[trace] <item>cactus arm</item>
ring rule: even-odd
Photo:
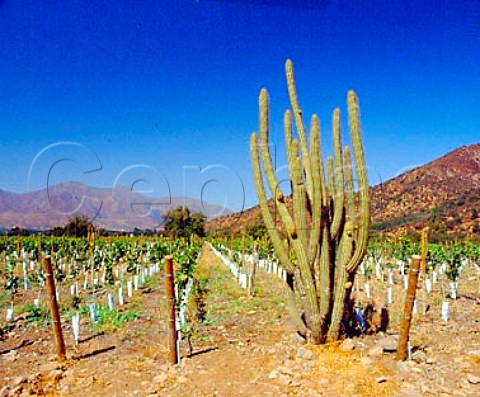
[[[322,234],[321,249],[321,253],[319,261],[320,281],[319,292],[318,294],[320,302],[320,309],[321,315],[324,319],[330,309],[331,297],[332,275],[332,248],[329,227],[325,224]],[[328,214],[324,214],[323,216],[328,216]]]
[[[345,223],[343,228],[335,262],[335,272],[333,305],[331,323],[328,333],[328,340],[333,341],[338,340],[341,330],[341,326],[346,303],[351,290],[347,283],[351,275],[347,271],[347,266],[352,257],[354,242],[354,229],[355,215],[354,192],[354,187],[352,167],[350,155],[350,148],[346,146],[343,152],[343,162],[345,182],[346,208],[346,215],[343,219]]]
[[[284,114],[284,124],[285,142],[285,146],[287,149],[286,151],[287,155],[287,162],[289,165],[292,164],[293,160],[291,156],[292,150],[288,150],[292,147],[292,138],[293,134],[292,117],[290,110],[286,110]],[[296,156],[296,151],[295,154]]]
[[[341,330],[341,326],[345,307],[351,288],[347,283],[351,277],[351,272],[346,271],[352,257],[354,245],[353,245],[355,214],[354,191],[354,184],[352,166],[350,153],[350,149],[347,145],[343,150],[344,164],[345,184],[346,206],[346,220],[336,260],[337,263],[334,296],[331,325],[329,330],[328,339],[332,341],[338,340]]]
[[[295,292],[286,284],[282,284],[286,292],[287,300],[287,307],[292,320],[300,333],[304,335],[308,333],[308,329],[305,323],[300,314],[300,312],[297,306],[297,301]]]
[[[311,204],[312,214],[309,247],[309,258],[313,265],[314,264],[319,248],[319,243],[321,239],[322,221],[321,223],[322,200],[322,183],[321,174],[323,171],[320,163],[321,159],[320,138],[320,129],[318,117],[313,114],[311,124],[311,132],[310,136],[311,148],[310,146],[311,153],[313,185],[313,199]]]
[[[279,260],[287,270],[292,271],[293,267],[286,249],[278,232],[275,223],[268,207],[268,203],[265,192],[262,175],[259,156],[258,152],[259,148],[256,134],[254,132],[251,137],[250,144],[251,159],[254,176],[254,181],[261,212],[270,237],[276,253]]]
[[[304,185],[302,176],[301,159],[297,156],[293,160],[293,169],[291,173],[292,178],[293,200],[293,206],[295,222],[300,240],[304,248],[308,247],[307,238],[307,222],[306,199],[305,185]]]
[[[259,99],[260,135],[260,150],[265,173],[270,190],[274,194],[276,199],[275,204],[282,223],[292,240],[292,245],[296,252],[298,257],[306,257],[305,247],[301,241],[292,236],[298,234],[298,228],[293,220],[283,199],[284,195],[279,186],[272,163],[269,145],[269,117],[268,94],[267,89],[262,89],[260,95]],[[296,139],[289,139],[290,145],[287,149],[288,158],[293,162],[297,155],[298,149],[298,144]],[[294,167],[293,163],[289,164],[290,172],[292,172]]]
[[[306,188],[310,201],[313,197],[313,182],[311,165],[307,142],[306,131],[303,121],[302,112],[299,106],[298,98],[295,86],[295,82],[293,70],[293,64],[291,60],[287,60],[285,66],[286,70],[287,84],[289,95],[298,135],[299,136],[302,155],[302,161],[306,179]]]
[[[354,235],[355,214],[354,183],[352,165],[350,152],[350,148],[346,146],[343,152],[344,156],[345,178],[346,210],[346,221],[344,233],[348,238],[343,247],[340,259],[341,268],[339,270],[339,280],[337,288],[345,284],[344,290],[335,292],[334,306],[332,316],[332,324],[329,336],[330,340],[338,340],[340,332],[340,327],[342,319],[342,314],[344,310],[351,291],[351,286],[347,286],[346,284],[350,279],[353,283],[354,272],[348,270],[348,266],[352,258],[354,248],[353,233]]]
[[[335,194],[333,198],[334,203],[333,218],[331,226],[331,231],[332,239],[336,240],[339,233],[341,224],[342,222],[344,206],[344,187],[343,162],[341,144],[340,114],[340,111],[337,107],[334,111],[332,119],[334,152],[335,165],[334,174],[336,176],[335,181]]]
[[[356,242],[355,251],[351,260],[347,267],[347,272],[354,272],[360,263],[367,250],[369,226],[370,226],[370,216],[369,189],[367,177],[367,173],[361,135],[361,131],[359,110],[358,99],[354,91],[349,91],[348,96],[348,109],[350,133],[355,161],[358,184],[359,205],[358,206],[359,219],[356,226],[357,232],[355,238]]]
[[[329,156],[327,159],[327,177],[329,201],[327,204],[331,209],[332,206],[332,200],[336,193],[335,187],[334,170],[334,166],[333,157]],[[331,221],[331,217],[329,217],[330,222]]]
[[[268,93],[266,89],[262,89],[260,94],[259,101],[260,134],[260,150],[267,182],[271,192],[275,195],[275,205],[283,225],[287,231],[294,230],[295,226],[284,201],[284,195],[279,186],[272,163],[269,145],[269,116]],[[287,146],[287,151],[289,159],[292,159],[292,149],[295,141],[289,138],[290,146]]]
[[[313,328],[319,326],[319,320],[317,321],[319,310],[316,294],[315,286],[308,261],[306,249],[301,241],[298,237],[297,227],[289,213],[284,200],[280,200],[276,194],[276,206],[282,223],[289,236],[291,244],[296,254],[302,282],[306,292],[309,308],[315,320],[312,320]],[[279,190],[272,163],[271,158],[268,139],[269,131],[269,124],[268,93],[266,89],[262,89],[260,95],[259,101],[260,133],[260,150],[265,173],[269,187],[272,193],[278,192],[283,199],[283,194]],[[292,139],[292,147],[286,149],[291,150],[296,141]]]
[[[336,259],[337,265],[334,286],[334,294],[332,314],[331,323],[328,334],[328,339],[332,341],[338,340],[346,301],[349,295],[350,287],[347,283],[349,278],[349,274],[346,270],[346,266],[352,254],[353,244],[353,225],[349,222],[347,222],[341,239]]]
[[[345,178],[346,204],[347,208],[346,213],[346,217],[347,221],[353,225],[355,221],[355,213],[354,190],[354,184],[352,167],[350,149],[347,145],[344,149],[344,156]]]
[[[312,131],[318,128],[318,144],[314,145],[312,140],[312,149],[316,152],[315,156],[319,158],[316,160],[317,176],[319,177],[318,181],[320,186],[320,194],[321,200],[319,204],[323,206],[326,206],[328,202],[327,186],[325,178],[324,163],[323,164],[322,147],[320,133],[320,124],[319,119],[317,115],[313,115],[312,120]]]
[[[251,137],[250,149],[256,189],[261,211],[276,253],[281,264],[289,271],[294,271],[294,268],[291,262],[286,248],[281,239],[272,216],[269,209],[262,177],[259,154],[258,153],[259,149],[256,134],[254,133]],[[298,311],[296,304],[295,292],[287,285],[282,284],[286,290],[287,300],[287,306],[291,317],[298,331],[305,335],[308,330]]]
[[[298,154],[298,141],[294,138],[290,150],[290,157],[292,161],[290,165],[290,174],[292,179],[293,199],[293,207],[295,219],[295,224],[292,229],[289,229],[289,239],[296,255],[300,278],[305,294],[306,302],[311,313],[311,329],[313,334],[320,332],[320,316],[314,274],[311,268],[313,263],[309,261],[306,248],[307,246],[306,194],[302,176],[302,164]]]

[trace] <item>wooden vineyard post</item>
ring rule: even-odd
[[[17,249],[18,259],[20,262],[22,258],[21,257],[22,242],[21,237],[21,232],[19,231],[17,239]]]
[[[408,352],[408,345],[410,328],[414,303],[418,280],[421,256],[413,255],[411,261],[409,273],[408,286],[405,301],[404,314],[401,326],[397,352],[397,359],[401,361],[407,360]]]
[[[170,365],[176,365],[179,361],[179,357],[177,347],[177,339],[178,339],[176,327],[176,314],[175,299],[174,282],[173,259],[171,255],[165,256],[165,272],[166,294],[168,309],[167,307],[168,317],[168,335],[169,355],[168,360]]]
[[[66,359],[66,349],[64,341],[62,332],[58,306],[56,295],[56,291],[51,260],[51,256],[48,255],[43,258],[43,262],[46,279],[47,294],[48,294],[50,302],[50,308],[52,319],[52,325],[56,344],[57,356],[58,361],[61,362]]]

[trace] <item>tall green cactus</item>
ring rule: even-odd
[[[252,133],[250,146],[255,185],[261,211],[278,259],[295,281],[286,288],[290,312],[299,332],[307,337],[310,342],[317,344],[330,340],[338,340],[344,330],[343,323],[356,269],[366,252],[370,220],[368,181],[361,136],[358,100],[353,90],[348,93],[349,126],[356,171],[357,198],[354,189],[354,176],[349,146],[342,149],[339,108],[333,111],[333,157],[328,157],[325,171],[320,142],[320,126],[318,116],[312,115],[310,133],[308,138],[296,92],[292,62],[287,59],[286,66],[287,85],[292,109],[284,113],[284,126],[287,157],[292,190],[292,208],[287,207],[287,201],[276,177],[269,146],[269,106],[267,89],[261,89],[259,100],[259,135]],[[273,196],[277,218],[269,209],[265,181]],[[293,134],[292,112],[296,128],[297,138]]]

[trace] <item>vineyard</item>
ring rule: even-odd
[[[97,396],[412,396],[478,396],[480,388],[480,246],[471,240],[475,231],[473,226],[465,241],[429,245],[428,232],[438,232],[438,222],[423,226],[419,243],[403,238],[371,234],[371,196],[362,138],[358,95],[351,89],[347,95],[349,145],[343,147],[340,108],[335,108],[332,115],[332,156],[323,158],[319,117],[313,113],[308,134],[298,98],[292,60],[285,61],[285,72],[290,105],[284,114],[284,136],[290,188],[284,192],[275,169],[275,154],[270,151],[270,105],[268,89],[261,89],[259,97],[259,131],[250,135],[250,156],[261,221],[249,231],[227,238],[203,238],[205,216],[181,206],[164,214],[166,236],[191,236],[173,239],[156,236],[100,237],[86,217],[71,221],[84,226],[86,238],[70,238],[70,224],[45,237],[4,236],[0,241],[0,376],[0,397],[37,395],[60,396],[92,395]]]
[[[479,34],[480,0],[457,2],[375,2],[266,0],[110,1],[0,1],[1,50],[0,163],[3,170],[0,187],[0,397],[480,397],[480,123],[480,45]]]
[[[268,239],[253,240],[247,237],[209,240],[189,239],[105,238],[95,239],[36,237],[6,237],[1,240],[0,267],[1,276],[0,325],[1,395],[76,395],[80,391],[90,390],[91,395],[235,395],[267,395],[272,390],[285,395],[344,395],[339,387],[339,370],[353,373],[350,381],[342,376],[340,384],[353,395],[367,395],[374,391],[380,395],[392,395],[408,389],[412,395],[474,395],[478,392],[480,353],[479,347],[480,246],[472,243],[430,244],[423,248],[424,263],[417,289],[407,361],[397,365],[395,358],[411,260],[414,255],[422,256],[422,245],[405,239],[385,240],[370,244],[367,254],[358,268],[352,291],[352,309],[356,315],[350,319],[348,340],[317,347],[303,342],[290,323],[284,291],[292,276],[280,264]],[[173,257],[178,339],[178,365],[168,365],[168,304],[165,287],[165,261]],[[66,347],[66,361],[57,364],[44,261],[51,260],[63,335]],[[220,365],[233,374],[222,377]],[[216,375],[208,373],[217,366]]]

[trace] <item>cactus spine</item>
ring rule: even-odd
[[[356,171],[354,176],[350,150],[348,146],[342,149],[339,108],[334,110],[332,119],[333,131],[333,157],[328,157],[325,170],[321,147],[319,118],[312,115],[310,133],[308,139],[296,91],[292,62],[287,59],[286,66],[287,85],[292,109],[284,113],[284,127],[287,159],[292,189],[292,208],[288,207],[276,177],[269,148],[269,102],[267,90],[261,89],[259,100],[259,133],[251,134],[250,149],[255,185],[261,211],[278,259],[295,281],[287,287],[287,298],[291,314],[299,332],[316,344],[323,343],[328,340],[338,340],[344,330],[342,326],[356,270],[366,252],[370,220],[368,184],[361,134],[358,100],[353,90],[348,93],[348,104],[349,126]],[[275,217],[269,209],[265,182],[274,198],[276,213]],[[355,198],[354,177],[357,183],[358,192]],[[294,137],[293,122],[298,136]],[[286,235],[287,244],[283,241]]]

